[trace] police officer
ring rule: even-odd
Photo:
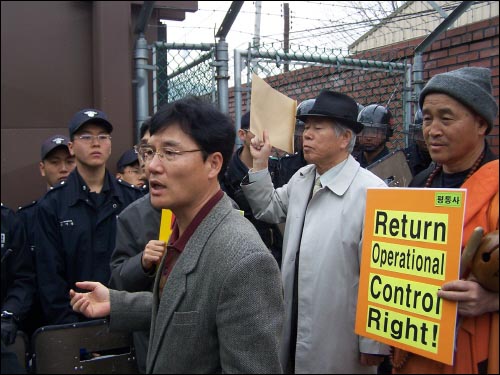
[[[69,124],[69,149],[76,159],[76,167],[67,180],[49,191],[38,204],[36,216],[38,221],[35,231],[37,278],[39,286],[41,304],[49,324],[77,323],[82,317],[73,312],[69,303],[69,291],[77,280],[97,280],[107,285],[110,275],[110,257],[115,245],[116,227],[116,216],[129,204],[143,195],[142,191],[116,179],[105,167],[111,153],[111,134],[113,127],[104,112],[96,109],[84,109],[75,114]]]
[[[76,166],[75,157],[70,154],[68,147],[69,139],[67,136],[57,134],[49,137],[41,144],[41,158],[39,164],[40,175],[45,179],[47,191],[54,186],[66,180],[69,175]],[[33,232],[35,215],[35,211],[37,200],[35,200],[24,206],[19,207],[17,212],[20,216],[27,230],[28,241],[31,250],[34,251],[34,234]]]
[[[41,146],[41,158],[39,164],[40,175],[45,178],[47,191],[51,189],[56,185],[66,180],[69,175],[76,166],[75,157],[70,154],[68,147],[69,139],[67,136],[57,134],[51,136],[44,141]],[[19,207],[17,213],[21,218],[27,231],[27,236],[30,249],[34,252],[34,234],[33,230],[35,222],[35,212],[37,200],[35,200],[24,206]]]
[[[129,149],[124,152],[120,158],[117,163],[117,168],[116,179],[123,180],[131,185],[139,188],[146,192],[147,182],[146,174],[141,167],[139,162],[137,152],[133,149]]]
[[[13,211],[2,204],[1,207],[1,298],[2,302],[1,309],[1,338],[4,345],[9,345],[14,343],[18,328],[23,328],[22,324],[32,306],[35,290],[35,277],[33,265],[33,259],[30,253],[27,242],[25,229],[23,224]]]
[[[392,137],[394,120],[390,111],[385,107],[379,104],[371,104],[360,110],[358,117],[358,121],[364,125],[363,131],[358,135],[359,141],[359,151],[353,155],[363,168],[365,168],[380,159],[389,154],[389,150],[385,144]]]
[[[45,179],[47,191],[51,189],[56,185],[66,180],[69,175],[76,166],[75,157],[71,155],[68,148],[69,138],[60,134],[56,134],[49,137],[42,143],[40,151],[41,155],[39,166],[40,175]],[[34,239],[34,230],[36,222],[35,214],[37,205],[37,199],[29,204],[18,208],[17,214],[25,225],[28,244],[34,261],[35,246]],[[30,311],[29,316],[26,320],[25,329],[27,334],[31,336],[34,331],[45,324],[38,296],[38,287],[35,296],[32,310]]]
[[[415,176],[422,171],[429,167],[429,166],[432,161],[426,144],[423,137],[423,132],[422,128],[423,120],[422,111],[418,109],[414,117],[414,121],[409,128],[410,142],[411,142],[409,147],[405,149],[406,157],[413,176]]]

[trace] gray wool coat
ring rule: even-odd
[[[150,339],[147,361],[147,373],[282,373],[279,358],[279,346],[284,316],[283,292],[278,265],[260,238],[253,225],[232,207],[228,196],[224,195],[195,231],[175,265],[164,288],[161,301],[158,297],[159,276],[156,277],[153,292],[130,293],[110,290],[111,309],[110,330],[139,330],[150,328]]]

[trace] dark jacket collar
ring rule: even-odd
[[[90,190],[87,184],[79,173],[76,167],[70,174],[66,182],[71,192],[70,205],[76,204],[78,200],[87,200]],[[105,172],[104,181],[103,187],[101,193],[108,193],[112,196],[116,197],[120,202],[123,202],[123,197],[117,181],[109,172],[106,168]]]

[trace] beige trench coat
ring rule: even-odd
[[[389,347],[364,337],[357,336],[354,332],[365,207],[367,187],[386,187],[385,182],[362,167],[351,155],[337,176],[333,178],[308,202],[311,190],[315,179],[316,169],[314,165],[309,165],[299,170],[285,186],[274,191],[269,173],[259,180],[242,187],[256,218],[275,223],[286,221],[283,248],[282,275],[285,303],[285,322],[281,344],[280,358],[283,368],[288,368],[293,286],[296,254],[300,244],[300,257],[298,277],[298,322],[295,373],[376,373],[376,366],[366,367],[359,364],[359,353],[388,354]]]

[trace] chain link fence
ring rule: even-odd
[[[229,114],[234,118],[237,128],[242,114],[250,109],[251,77],[253,73],[264,79],[269,85],[281,93],[299,102],[317,96],[321,90],[327,89],[348,94],[363,106],[375,103],[386,106],[392,113],[394,120],[394,132],[388,145],[391,150],[407,147],[411,140],[409,130],[416,108],[411,96],[411,66],[407,62],[406,56],[412,56],[412,51],[391,49],[370,51],[354,54],[349,54],[344,50],[291,45],[285,53],[280,44],[268,44],[242,51],[235,51],[234,60],[234,82],[230,82],[229,99]],[[197,45],[157,43],[152,47],[153,65],[153,108],[154,112],[163,104],[179,99],[188,95],[193,95],[218,105],[215,63],[215,44],[201,44]]]
[[[199,97],[204,100],[218,104],[215,65],[215,44],[186,44],[164,43],[156,43],[152,48],[152,56],[154,68],[153,73],[153,113],[157,111],[162,105],[182,98],[191,95]]]
[[[411,99],[411,68],[406,61],[407,51],[395,50],[368,52],[348,55],[345,51],[338,49],[324,49],[301,46],[291,46],[285,53],[279,44],[262,45],[257,49],[240,52],[240,58],[235,57],[235,65],[240,59],[241,79],[241,88],[238,82],[235,83],[235,97],[241,92],[241,101],[237,98],[234,105],[234,112],[237,117],[250,109],[251,75],[254,73],[265,80],[269,85],[281,93],[300,102],[306,99],[314,98],[324,89],[342,92],[350,96],[363,106],[375,103],[386,106],[391,112],[394,118],[394,133],[388,144],[389,149],[405,148],[409,141],[408,133],[414,110]],[[235,71],[236,78],[238,66]]]

